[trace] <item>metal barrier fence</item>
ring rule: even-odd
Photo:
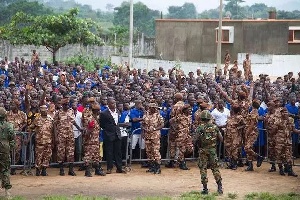
[[[19,153],[21,154],[20,160],[16,160],[16,149],[12,149],[11,154],[11,169],[22,169],[22,175],[32,175],[31,171],[34,166],[35,162],[35,146],[34,142],[35,134],[26,132],[16,132],[16,136],[21,138],[21,148]],[[139,162],[148,161],[148,159],[142,157],[142,147],[139,148],[139,158],[133,158],[133,149],[136,149],[132,145],[133,141],[133,137],[137,131],[141,131],[140,127],[132,132],[128,131],[127,143],[126,152],[126,157],[123,161],[127,170],[129,171],[131,170],[131,166],[133,162]],[[223,165],[226,161],[226,151],[224,143],[219,142],[217,151],[218,151],[219,160]],[[268,140],[269,138],[266,129],[257,129],[260,131],[264,131],[265,137],[265,152],[264,161],[269,162],[268,158],[269,146]],[[170,148],[169,135],[168,133],[167,146],[167,154],[165,159],[162,159],[162,161],[170,161]],[[186,158],[186,160],[197,160],[196,154],[198,149],[194,149],[193,155],[190,158]],[[259,155],[261,155],[262,150],[259,144],[256,153]],[[143,139],[140,135],[138,143],[139,145],[143,143]],[[73,163],[76,165],[84,164],[83,161]],[[49,166],[55,166],[59,164],[51,162]],[[259,134],[257,141],[260,145],[260,139]],[[293,162],[293,166],[300,166],[300,165]],[[169,130],[169,128],[165,128],[162,130]],[[223,158],[220,157],[223,155]]]

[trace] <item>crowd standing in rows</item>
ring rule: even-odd
[[[293,156],[299,158],[299,125],[300,77],[296,78],[292,72],[272,82],[267,74],[261,74],[257,80],[253,79],[249,54],[243,63],[243,71],[239,69],[237,61],[230,67],[230,54],[226,52],[224,70],[216,70],[215,74],[203,73],[198,68],[195,75],[192,71],[185,75],[181,69],[175,68],[166,71],[163,67],[149,71],[138,69],[132,69],[126,64],[119,66],[97,66],[94,71],[89,72],[82,66],[75,63],[68,65],[58,62],[53,64],[41,63],[37,52],[33,51],[31,62],[17,57],[10,63],[7,58],[1,61],[0,72],[0,122],[3,129],[1,142],[6,148],[0,150],[1,155],[11,148],[15,147],[14,165],[22,161],[21,150],[22,136],[18,134],[12,139],[13,130],[17,132],[28,131],[25,143],[34,137],[36,176],[46,176],[50,161],[59,163],[61,177],[65,175],[64,168],[68,162],[68,175],[75,176],[74,161],[84,161],[85,176],[91,177],[93,167],[96,175],[104,176],[111,173],[115,162],[117,173],[127,173],[122,166],[122,160],[127,159],[128,128],[132,134],[131,145],[134,157],[148,158],[147,171],[156,174],[161,173],[161,159],[166,157],[169,150],[170,160],[165,166],[169,168],[178,167],[183,170],[189,170],[185,158],[195,152],[199,153],[199,164],[204,194],[208,193],[207,184],[207,169],[211,168],[218,186],[218,192],[223,193],[222,180],[216,157],[223,157],[229,163],[228,168],[234,170],[246,164],[242,158],[246,157],[247,171],[254,171],[253,161],[257,161],[257,167],[260,167],[264,158],[268,157],[271,164],[270,172],[276,171],[277,162],[280,175],[298,176],[293,172],[292,165]],[[11,186],[9,180],[9,157],[0,157],[1,169],[2,187],[8,190]],[[217,155],[216,147],[222,144],[224,138],[225,155]],[[103,170],[101,163],[103,156],[107,161],[107,172]],[[11,174],[17,173],[13,167]],[[13,128],[7,122],[13,123]]]

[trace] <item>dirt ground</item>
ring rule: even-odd
[[[95,176],[90,178],[84,177],[84,173],[77,171],[77,177],[64,176],[64,177],[58,176],[58,169],[50,169],[48,177],[24,176],[20,175],[13,176],[11,181],[13,185],[12,194],[18,196],[22,196],[29,199],[38,199],[44,196],[51,195],[65,195],[70,196],[74,195],[97,196],[108,196],[117,199],[132,199],[143,196],[166,196],[175,197],[186,192],[201,190],[200,181],[200,176],[199,171],[195,162],[187,162],[191,170],[187,171],[183,171],[178,169],[167,169],[162,166],[162,174],[158,175],[149,174],[137,164],[132,166],[132,171],[127,174],[118,174],[114,173],[103,177],[97,177]],[[225,169],[221,169],[221,173],[223,178],[224,196],[228,193],[237,193],[240,200],[245,195],[252,192],[268,192],[277,194],[281,193],[294,192],[300,193],[300,176],[296,178],[295,177],[281,176],[276,172],[271,173],[267,172],[270,165],[268,163],[264,163],[261,168],[255,169],[255,172],[245,172],[243,167],[235,171]],[[209,169],[209,188],[210,192],[216,192],[216,184]],[[294,171],[300,175],[300,166],[295,166]],[[296,163],[300,163],[299,159]]]

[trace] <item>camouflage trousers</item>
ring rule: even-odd
[[[153,139],[145,139],[145,147],[148,160],[149,158],[152,161],[160,164],[161,162],[160,145],[160,138],[157,138]]]
[[[270,133],[269,131],[268,134],[268,156],[270,161],[274,162],[276,158],[276,154],[275,147],[276,146],[275,135]]]
[[[282,142],[282,143],[277,141],[275,148],[276,154],[276,160],[278,164],[287,163],[291,164],[292,162],[292,149],[291,145],[287,144],[286,142]]]
[[[43,167],[48,167],[49,165],[52,154],[52,144],[50,143],[46,144],[42,144],[37,142],[35,149],[35,165],[37,169],[41,169]]]
[[[57,159],[58,163],[67,162],[74,162],[75,143],[75,140],[73,136],[73,132],[72,134],[70,134],[66,137],[67,136],[58,135],[57,152]]]
[[[207,169],[209,165],[211,169],[216,182],[220,181],[222,180],[218,165],[218,160],[216,150],[217,149],[213,148],[211,149],[200,149],[199,151],[199,155],[198,166],[200,170],[201,179],[201,183],[203,184],[207,184],[208,180],[207,175]]]
[[[84,159],[83,157],[84,162],[88,165],[88,164],[99,163],[101,161],[100,152],[100,145],[98,144],[84,144]]]
[[[224,145],[225,143],[225,148],[227,156],[231,159],[237,160],[239,156],[239,153],[241,145],[241,138],[238,134],[228,135],[228,132],[225,136],[225,140]]]
[[[292,142],[289,143],[289,141],[286,145],[286,149],[285,153],[286,161],[288,164],[292,164],[293,160],[293,153]]]
[[[1,185],[1,187],[7,189],[9,189],[13,186],[10,183],[10,154],[8,153],[0,153],[0,178],[2,182]]]
[[[193,145],[192,139],[190,135],[186,134],[185,135],[181,135],[179,136],[175,139],[170,140],[169,144],[170,146],[170,158],[173,159],[175,158],[176,153],[176,149],[177,147],[179,151],[178,154],[178,159],[177,159],[179,162],[184,161],[185,155],[186,154],[190,154],[192,153],[194,148]]]
[[[253,133],[246,133],[249,134],[247,138],[245,140],[245,151],[247,156],[247,160],[249,161],[253,161],[256,160],[257,155],[253,148],[253,146],[256,140],[257,140],[258,132],[256,131],[251,132]]]
[[[15,140],[15,146],[14,150],[15,154],[14,152],[15,160],[15,164],[16,164],[20,161],[21,157],[22,141],[22,135],[16,135]]]

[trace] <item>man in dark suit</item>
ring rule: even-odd
[[[115,98],[109,98],[108,101],[108,109],[105,110],[101,112],[100,117],[100,125],[103,130],[103,135],[104,139],[105,149],[107,164],[107,174],[111,174],[112,173],[113,165],[113,161],[115,161],[116,169],[117,167],[116,173],[126,173],[126,171],[122,169],[122,163],[121,142],[121,135],[120,128],[118,124],[119,115],[117,110],[116,107],[116,103],[114,99]]]

